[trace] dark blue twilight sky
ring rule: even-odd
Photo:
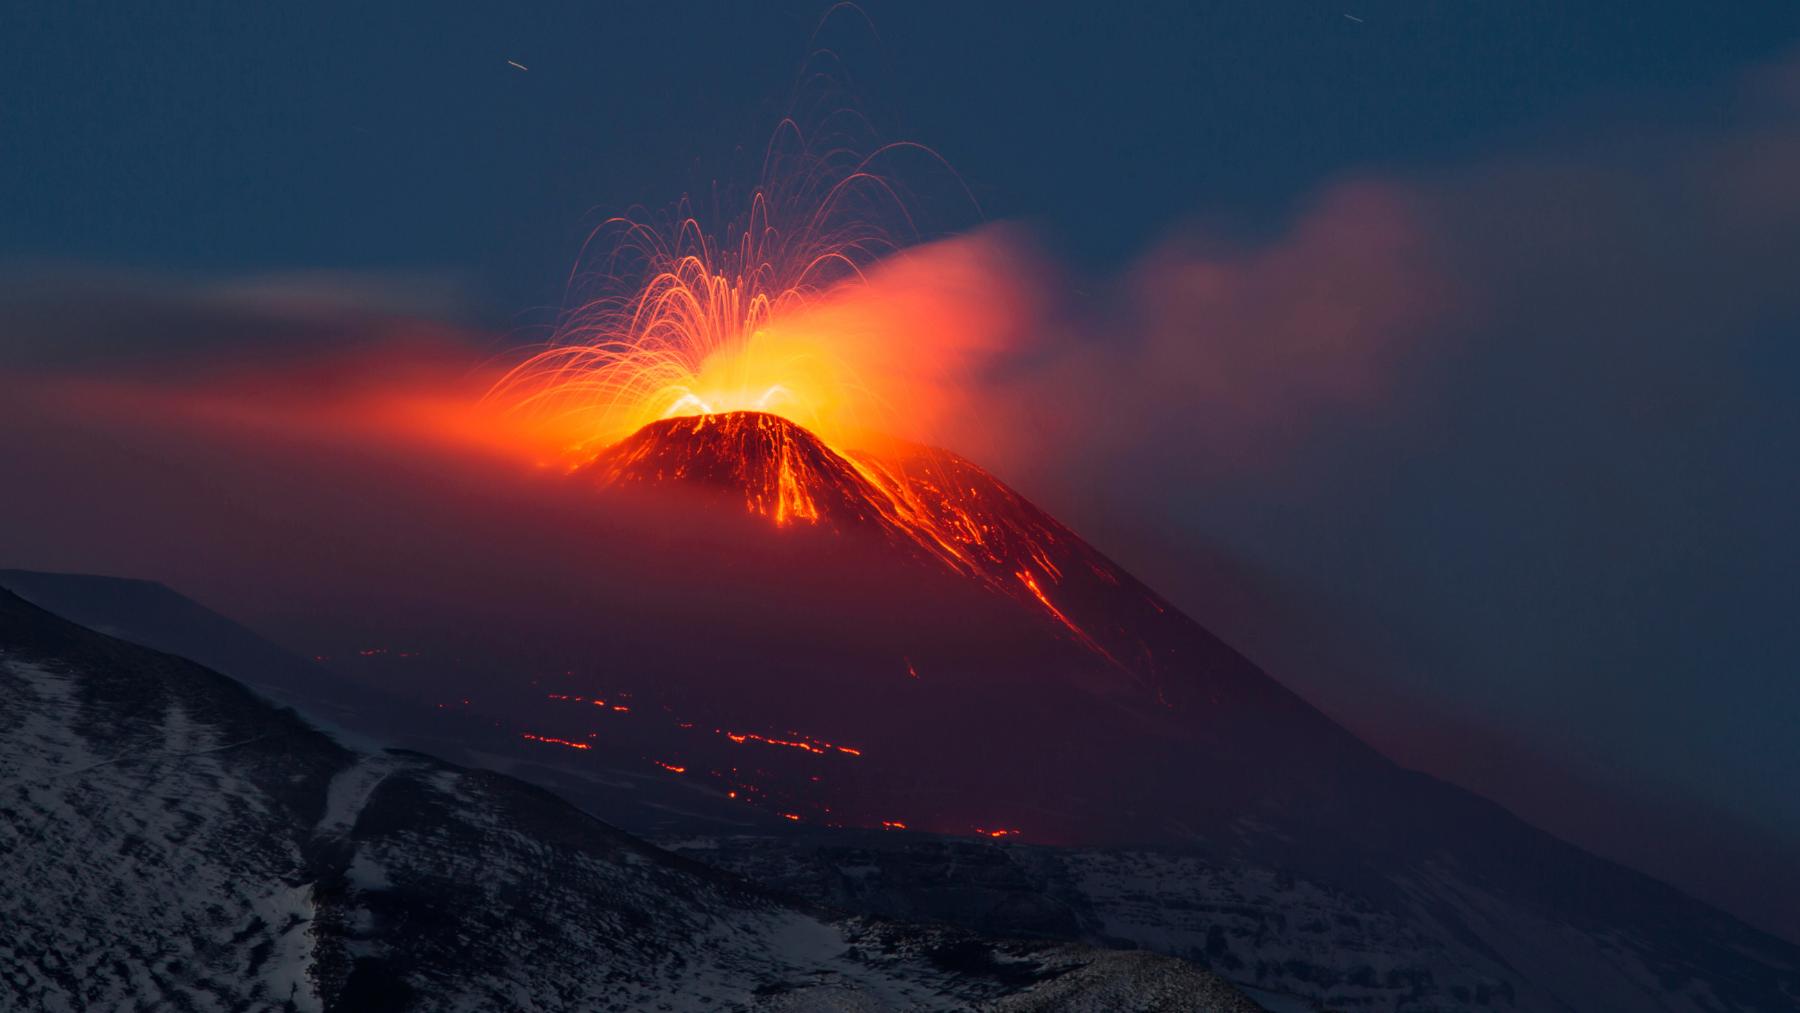
[[[1007,475],[1336,716],[1398,757],[1484,790],[1552,829],[1671,878],[1800,939],[1800,688],[1796,639],[1800,424],[1800,4],[1559,2],[870,3],[879,40],[846,53],[870,109],[892,134],[930,143],[965,177],[990,220],[1027,222],[1067,279],[1072,317],[1115,322],[1151,251],[1172,251],[1258,295],[1186,302],[1180,269],[1162,277],[1158,311],[1119,329],[1192,326],[1194,343],[1252,344],[1242,396],[1280,409],[1219,408],[1171,367],[1157,404],[1108,407],[1135,420],[1099,444]],[[0,266],[211,277],[318,271],[426,278],[454,287],[461,319],[501,330],[542,318],[596,214],[655,205],[740,170],[787,96],[823,3],[101,3],[24,0],[0,13]],[[1302,326],[1280,310],[1322,292],[1369,322],[1328,347],[1280,344]],[[1375,398],[1321,396],[1307,364],[1344,353],[1381,377]],[[1358,237],[1398,232],[1407,257],[1367,255]],[[1210,434],[1254,429],[1255,462]],[[1105,346],[1114,328],[1099,324],[1083,340]]]
[[[498,312],[555,299],[587,210],[668,202],[674,189],[727,170],[732,145],[756,146],[787,93],[824,3],[262,4],[133,5],[31,2],[9,6],[0,75],[7,154],[0,166],[0,254],[219,271],[330,267],[447,271],[467,279]],[[1688,114],[1696,93],[1753,64],[1782,57],[1800,32],[1792,4],[1735,4],[1701,14],[1684,4],[1372,4],[1346,18],[1340,4],[1100,4],[876,2],[867,6],[883,51],[856,64],[871,104],[894,133],[934,144],[972,182],[990,217],[1041,220],[1077,259],[1103,265],[1128,257],[1185,216],[1203,216],[1248,229],[1271,228],[1321,183],[1349,170],[1437,165],[1538,135],[1586,105],[1620,103],[1637,115]]]

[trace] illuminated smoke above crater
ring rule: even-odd
[[[838,446],[890,428],[882,424],[931,393],[898,385],[892,361],[913,351],[869,347],[902,333],[942,330],[928,303],[864,305],[847,314],[845,296],[862,286],[877,263],[928,236],[895,166],[921,160],[938,180],[955,177],[931,150],[912,143],[867,144],[868,124],[854,112],[840,111],[808,131],[794,118],[783,119],[766,149],[759,178],[740,214],[715,231],[686,197],[663,216],[636,214],[607,219],[589,236],[569,283],[569,303],[550,342],[503,375],[488,398],[522,418],[567,460],[579,463],[651,423],[669,418],[751,411],[782,416]],[[972,212],[975,204],[958,181],[950,184]],[[929,350],[933,337],[924,335],[917,348]]]

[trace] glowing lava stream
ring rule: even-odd
[[[591,749],[591,744],[583,743],[565,739],[526,732],[521,735],[526,740],[562,746],[573,749],[586,751]]]

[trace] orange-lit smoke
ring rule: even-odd
[[[745,216],[719,233],[710,232],[684,201],[665,222],[615,217],[596,230],[572,281],[575,298],[550,344],[508,371],[488,397],[575,465],[653,422],[673,417],[759,411],[786,417],[839,448],[858,445],[876,434],[927,437],[946,406],[942,381],[974,368],[1016,320],[1027,291],[987,267],[1003,240],[994,234],[974,235],[907,250],[921,235],[902,186],[876,169],[884,157],[898,151],[930,153],[914,145],[890,145],[863,159],[838,148],[815,154],[790,120],[777,134]]]

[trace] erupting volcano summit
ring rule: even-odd
[[[740,499],[747,510],[780,525],[803,523],[838,532],[877,536],[922,562],[942,567],[1039,608],[1079,644],[1117,665],[1116,651],[1154,667],[1151,647],[1109,622],[1096,637],[1071,616],[1104,595],[1115,609],[1122,587],[1143,612],[1163,613],[1167,606],[1048,515],[975,464],[944,450],[890,442],[883,454],[861,451],[837,452],[799,424],[765,412],[734,412],[667,419],[650,424],[607,450],[583,470],[605,486],[690,485]]]

